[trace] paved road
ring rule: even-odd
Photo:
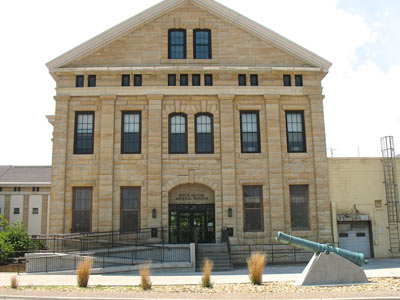
[[[76,286],[76,275],[60,275],[38,274],[20,274],[18,283],[22,286],[32,285],[39,286],[46,286],[55,285],[60,286],[65,285]],[[367,277],[400,277],[400,259],[371,259],[369,264],[364,267]],[[280,281],[295,281],[306,265],[286,265],[284,266],[267,266],[264,271],[263,282]],[[140,283],[140,278],[137,273],[112,273],[114,274],[94,275],[90,276],[90,285],[108,285],[106,286],[137,285]],[[192,284],[198,284],[201,280],[201,273],[197,272],[191,272],[189,273],[158,273],[152,274],[152,279],[153,285],[169,285]],[[249,282],[247,269],[242,268],[227,272],[213,272],[212,279],[215,283],[245,283]],[[0,286],[9,286],[11,273],[0,273]]]

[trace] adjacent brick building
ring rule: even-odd
[[[332,241],[331,221],[321,81],[326,75],[331,64],[322,58],[212,0],[166,0],[60,56],[47,64],[56,84],[56,112],[50,119],[54,126],[50,222],[50,233],[118,230],[131,231],[146,228],[169,228],[169,242],[182,243],[193,241],[194,237],[186,228],[196,227],[196,240],[200,242],[215,242],[220,240],[222,226],[229,227],[232,244],[271,243],[278,230],[320,241]]]

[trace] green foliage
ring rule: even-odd
[[[0,215],[0,227],[4,228],[0,233],[0,259],[6,259],[14,257],[23,256],[25,251],[32,250],[37,250],[41,249],[45,246],[42,242],[33,240],[29,237],[27,231],[22,223],[16,223],[9,225],[7,220],[5,219],[3,215]]]

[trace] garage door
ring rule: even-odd
[[[370,239],[369,226],[368,222],[350,222],[352,223],[338,224],[339,234],[339,247],[351,251],[363,253],[366,258],[371,257],[371,250]]]

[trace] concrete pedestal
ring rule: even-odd
[[[322,253],[314,255],[295,284],[300,286],[309,285],[336,285],[345,284],[364,283],[368,283],[368,280],[363,269],[357,265],[334,253],[326,254]]]

